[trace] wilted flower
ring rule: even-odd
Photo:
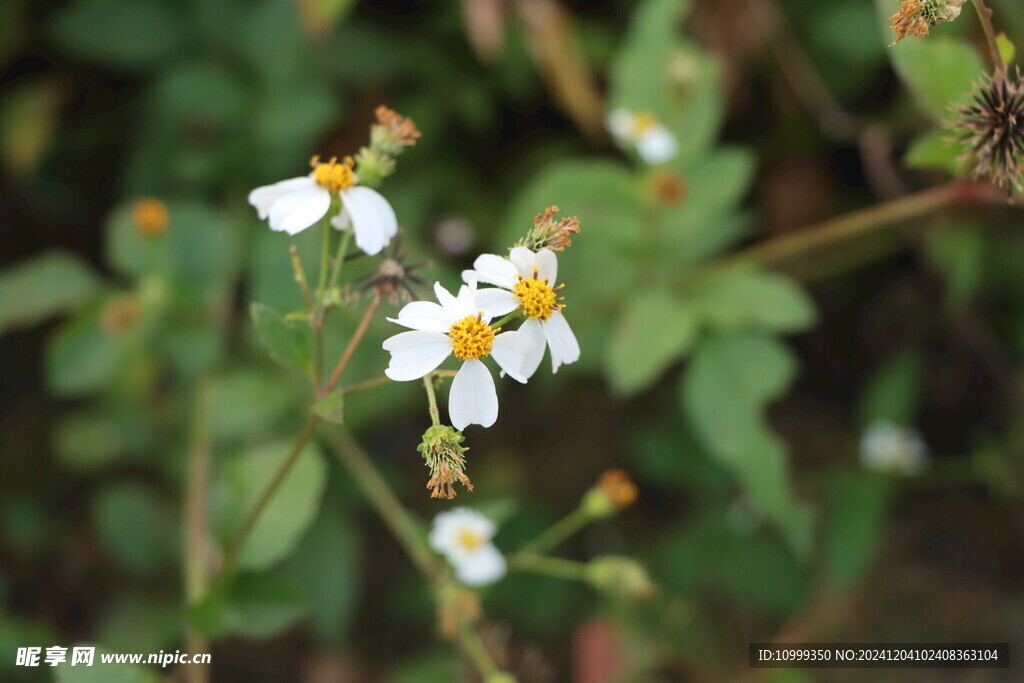
[[[455,570],[457,580],[468,587],[490,584],[502,578],[506,572],[506,560],[491,541],[496,531],[495,524],[481,514],[468,508],[458,508],[437,514],[429,535],[429,543],[433,549],[444,556]]]
[[[385,340],[382,347],[391,353],[391,361],[384,373],[394,381],[409,381],[421,378],[434,370],[452,353],[464,363],[450,386],[449,411],[452,423],[460,432],[471,423],[489,427],[497,420],[498,402],[493,378],[481,359],[491,356],[508,375],[523,384],[528,380],[523,368],[533,353],[534,342],[530,336],[520,331],[502,332],[488,324],[493,317],[478,300],[475,282],[461,288],[456,298],[437,282],[434,288],[439,304],[425,301],[415,301],[406,305],[392,321],[411,329]]]
[[[477,303],[486,314],[496,317],[520,309],[528,318],[519,329],[520,333],[528,335],[534,342],[523,366],[523,372],[526,377],[532,376],[542,360],[546,343],[551,352],[552,371],[556,373],[560,365],[576,362],[580,355],[580,346],[561,311],[564,307],[558,293],[564,285],[555,286],[557,271],[557,257],[551,250],[543,249],[536,253],[525,247],[512,248],[508,259],[492,254],[483,254],[474,261],[474,270],[463,271],[465,281],[479,281],[496,285],[501,289],[482,289],[477,294]]]
[[[634,148],[643,161],[652,166],[667,162],[675,156],[678,150],[678,146],[675,136],[650,112],[634,112],[618,109],[610,112],[607,119],[608,128],[620,146],[627,149]]]
[[[456,495],[454,485],[459,482],[469,491],[474,490],[469,478],[464,472],[465,464],[464,453],[469,449],[461,445],[465,437],[451,426],[435,425],[427,429],[417,450],[422,454],[431,473],[431,477],[426,486],[431,490],[431,498],[453,499]]]
[[[585,494],[581,506],[591,518],[602,518],[609,517],[619,510],[631,505],[636,501],[638,494],[638,488],[625,471],[620,469],[612,469],[604,472],[600,477],[597,484]]]
[[[394,156],[400,152],[402,147],[415,145],[421,134],[412,120],[398,114],[385,106],[381,106],[376,109],[375,114],[378,122],[371,127],[371,147],[375,147],[388,154]]]
[[[553,251],[560,252],[572,245],[572,235],[580,233],[580,222],[576,216],[556,219],[556,215],[560,209],[556,206],[550,206],[542,213],[537,215],[534,220],[534,227],[525,238],[521,239],[515,246],[528,248],[535,251],[547,248]]]
[[[162,234],[168,228],[170,217],[166,203],[158,199],[149,197],[138,199],[132,206],[131,213],[133,222],[139,233],[146,236],[154,236]]]
[[[962,6],[967,0],[903,0],[897,13],[890,17],[891,29],[897,36],[891,47],[907,36],[922,37],[929,35],[931,27],[943,21],[951,21],[960,16]]]
[[[366,253],[372,255],[380,252],[397,233],[398,225],[394,210],[383,196],[371,188],[359,186],[352,159],[348,157],[339,162],[336,157],[324,163],[317,156],[310,161],[313,171],[307,176],[289,179],[253,190],[249,196],[249,203],[256,208],[261,219],[268,219],[272,229],[294,235],[314,225],[329,212],[334,196],[339,196],[343,211],[332,223],[336,229],[349,229],[349,223],[354,231],[356,245]]]
[[[1001,68],[992,76],[986,78],[974,91],[970,102],[956,108],[957,119],[952,125],[960,141],[968,147],[965,156],[974,162],[973,178],[986,178],[1005,191],[1021,190],[1024,185],[1024,168],[1021,164],[1024,157],[1024,91],[1019,70],[1013,79]]]
[[[873,422],[865,431],[860,442],[860,460],[865,467],[872,470],[913,476],[921,473],[927,465],[928,449],[920,434],[912,428],[902,427],[887,421]]]

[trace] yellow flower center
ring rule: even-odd
[[[635,139],[641,137],[658,123],[657,118],[652,114],[648,112],[639,112],[635,114],[632,127],[632,133]]]
[[[321,162],[319,156],[314,156],[311,161],[315,181],[334,195],[357,184],[357,179],[353,169],[354,163],[353,158],[347,156],[339,163],[337,157],[333,157],[327,162]]]
[[[461,529],[458,534],[458,543],[463,549],[471,551],[479,548],[486,542],[485,538],[467,529]]]
[[[525,278],[520,275],[518,280],[513,287],[513,293],[519,298],[521,310],[530,317],[546,321],[553,312],[559,311],[565,306],[559,303],[563,297],[557,296],[557,292],[564,286],[552,287],[547,278],[540,279],[535,266],[533,276]]]
[[[449,335],[455,356],[461,360],[478,359],[489,355],[492,349],[495,335],[501,328],[493,329],[482,320],[482,313],[475,316],[468,316],[450,327]]]

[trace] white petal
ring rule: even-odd
[[[452,425],[461,432],[470,424],[478,424],[486,428],[492,426],[497,419],[498,409],[498,401],[493,379],[484,364],[478,358],[465,361],[452,383],[449,400],[449,412]]]
[[[270,226],[273,230],[286,232],[292,236],[313,225],[325,216],[331,205],[330,192],[316,184],[294,191],[278,199],[271,208],[269,214],[269,220]]]
[[[350,215],[357,246],[370,256],[380,252],[397,232],[397,219],[393,209],[384,197],[374,190],[366,187],[355,186],[342,191],[340,194],[343,205]]]
[[[655,125],[646,131],[637,141],[637,152],[644,161],[651,165],[657,165],[668,161],[676,155],[678,147],[675,137],[668,129],[660,125]]]
[[[330,223],[333,228],[339,231],[344,231],[350,228],[351,224],[351,218],[347,210],[343,208],[340,213],[330,219]]]
[[[457,299],[445,288],[439,282],[435,282],[434,287],[435,296],[442,307],[452,312],[452,315],[455,315],[462,310],[458,305]]]
[[[483,311],[484,315],[488,320],[505,315],[519,308],[520,304],[519,298],[513,293],[503,289],[493,288],[486,288],[477,291],[475,302],[479,310]]]
[[[580,348],[576,338],[563,314],[555,312],[543,324],[543,329],[551,352],[552,372],[556,372],[561,364],[570,364],[578,360],[580,355]]]
[[[535,253],[525,247],[515,247],[510,252],[510,258],[516,266],[523,277],[530,277],[536,272],[539,277],[548,280],[550,285],[556,286],[557,268],[557,258],[553,251],[543,249]]]
[[[529,355],[524,359],[522,367],[523,375],[527,378],[532,377],[538,368],[543,358],[546,345],[546,337],[542,323],[538,320],[534,318],[529,318],[520,327],[517,331],[522,334],[529,336],[534,344],[531,347]]]
[[[499,366],[511,377],[521,383],[526,383],[528,376],[524,371],[526,361],[531,358],[536,343],[529,335],[516,331],[501,333],[495,336],[491,354]]]
[[[438,367],[452,352],[451,342],[446,335],[435,332],[417,330],[397,334],[384,341],[383,348],[391,353],[391,360],[384,374],[394,381],[409,381],[421,378]]]
[[[608,129],[612,135],[622,141],[629,139],[634,126],[635,116],[626,110],[617,109],[610,112],[607,117],[606,122]]]
[[[509,260],[493,254],[482,254],[473,262],[474,270],[479,281],[508,289],[512,289],[516,281],[516,276],[519,272],[515,265]],[[468,280],[464,272],[464,279]]]
[[[504,577],[507,570],[505,558],[492,544],[487,544],[471,555],[457,562],[455,566],[457,581],[466,586],[479,586],[493,583]]]
[[[260,219],[266,219],[274,203],[286,195],[301,189],[307,188],[315,185],[315,181],[306,176],[286,180],[270,185],[257,188],[250,192],[248,199],[249,203],[256,208]]]
[[[388,318],[388,320],[411,329],[427,331],[447,333],[451,326],[456,320],[451,317],[442,306],[432,302],[424,301],[414,301],[404,306],[400,311],[397,318]]]

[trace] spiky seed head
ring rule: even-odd
[[[950,124],[958,139],[966,148],[964,156],[973,166],[972,178],[986,179],[1007,192],[1024,191],[1024,90],[1019,69],[1014,77],[1000,69],[977,85],[968,102],[955,108],[956,119]]]

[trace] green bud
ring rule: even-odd
[[[632,558],[621,556],[607,556],[593,559],[587,566],[587,579],[597,590],[628,599],[641,599],[651,596],[656,590],[656,586],[651,580],[647,572],[641,564]]]

